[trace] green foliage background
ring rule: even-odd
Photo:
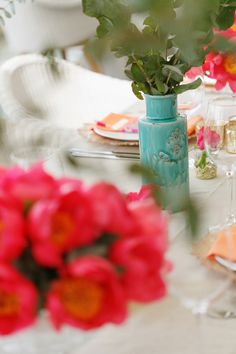
[[[233,25],[236,6],[236,1],[230,0],[83,0],[83,10],[86,15],[97,18],[99,23],[97,29],[97,38],[109,41],[110,47],[117,57],[127,57],[126,75],[133,81],[132,86],[134,92],[137,97],[142,99],[142,93],[153,95],[179,94],[187,90],[197,88],[201,83],[200,78],[190,84],[182,84],[185,73],[192,67],[202,65],[207,53],[215,49],[225,51],[232,50],[232,43],[215,34],[213,29],[224,30]],[[134,23],[133,14],[144,14],[144,20],[142,28],[138,28]]]

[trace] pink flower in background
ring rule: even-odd
[[[192,79],[196,78],[196,76],[205,74],[208,77],[216,80],[215,86],[216,90],[220,90],[224,88],[228,83],[230,88],[234,92],[236,92],[236,52],[211,52],[206,55],[204,64],[200,67],[195,67],[191,68],[189,72],[187,72],[187,76]],[[230,28],[225,31],[215,31],[215,33],[219,35],[227,38],[232,41],[236,41],[236,19],[234,23]]]
[[[204,142],[204,127],[201,127],[197,133],[197,144],[200,149],[203,150],[205,149]]]
[[[208,127],[207,129],[206,127],[206,137],[207,143],[210,147],[214,149],[217,148],[218,144],[219,144],[221,139],[220,140],[220,136],[216,131],[212,130]]]
[[[38,296],[37,291],[34,285],[19,273],[9,266],[0,263],[0,335],[7,335],[33,324],[36,318],[36,314],[38,305]]]
[[[86,330],[99,327],[106,323],[120,324],[126,319],[127,315],[126,300],[123,288],[113,266],[105,259],[90,256],[77,259],[66,266],[61,277],[53,283],[48,295],[47,307],[54,325],[58,330],[62,325],[67,324]]]
[[[201,67],[194,67],[190,69],[186,74],[187,77],[192,80],[193,78],[194,80],[197,76],[201,76],[203,75],[203,71]]]
[[[232,91],[236,92],[236,53],[218,53],[210,52],[206,57],[205,63],[203,64],[202,68],[209,78],[216,79],[216,83],[215,86],[216,90],[222,90],[226,85],[228,83]]]
[[[166,243],[161,236],[154,236],[136,238],[117,241],[112,247],[110,256],[112,261],[116,264],[122,267],[123,271],[121,278],[128,299],[141,302],[148,302],[159,299],[166,295],[166,286],[163,278],[166,267],[166,263],[163,250],[166,246],[161,243]]]
[[[25,202],[34,201],[51,196],[54,192],[56,187],[56,182],[53,177],[47,174],[43,169],[41,164],[34,165],[29,171],[25,171],[17,166],[6,171],[6,173],[0,174],[0,188],[7,191],[8,194],[16,198]]]
[[[213,130],[208,127],[206,129],[203,127],[198,131],[197,136],[197,144],[200,149],[203,150],[205,149],[204,140],[204,136],[205,136],[207,143],[210,147],[214,149],[217,148],[217,147],[220,142],[220,136],[217,132]],[[206,133],[206,137],[205,135]]]
[[[97,236],[97,230],[95,229],[92,220],[92,201],[84,191],[77,189],[67,194],[40,201],[35,204],[30,211],[28,223],[29,236],[32,243],[32,248],[34,256],[39,263],[45,266],[54,267],[62,266],[61,265],[63,261],[62,257],[64,253],[69,251],[76,247],[90,244]]]

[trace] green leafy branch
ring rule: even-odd
[[[83,0],[83,11],[89,16],[97,18],[98,22],[97,35],[99,39],[108,40],[111,49],[117,57],[127,57],[127,64],[125,70],[126,75],[133,81],[132,86],[134,92],[137,97],[142,99],[142,93],[153,95],[165,95],[173,93],[179,94],[185,91],[197,88],[201,83],[200,78],[189,84],[182,84],[185,73],[194,66],[199,66],[203,64],[206,54],[215,47],[224,50],[230,44],[226,41],[215,37],[213,29],[225,30],[233,24],[236,5],[236,1],[226,0],[182,0]],[[138,28],[133,21],[132,14],[145,14],[142,28]]]

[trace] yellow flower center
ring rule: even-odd
[[[236,53],[227,54],[224,60],[224,67],[227,72],[231,74],[236,74]]]
[[[235,32],[236,32],[236,24],[234,24],[231,26],[231,30]]]
[[[3,290],[0,290],[0,317],[8,316],[12,316],[17,315],[17,314],[19,311],[19,300],[17,296],[17,295],[8,293]]]
[[[68,236],[72,230],[73,228],[73,223],[70,216],[67,214],[63,212],[58,212],[53,216],[52,221],[52,230],[51,239],[53,243],[59,247],[63,247],[66,242]]]
[[[65,309],[69,314],[77,319],[84,321],[88,321],[94,318],[100,311],[102,307],[104,298],[104,292],[101,286],[87,279],[81,278],[79,279],[69,279],[63,280],[58,284],[59,286],[60,299],[63,304]]]

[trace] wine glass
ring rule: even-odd
[[[168,254],[168,258],[173,262],[173,269],[168,275],[167,279],[170,294],[177,298],[182,305],[191,311],[195,318],[196,322],[196,331],[193,336],[194,346],[197,354],[202,353],[206,354],[204,343],[204,318],[210,308],[213,313],[216,304],[228,291],[232,282],[231,277],[231,273],[223,274],[214,271],[207,267],[194,253],[194,245],[188,235],[182,232],[171,242]],[[201,232],[206,232],[202,230]]]
[[[236,95],[226,95],[209,101],[206,123],[205,121],[205,129],[204,138],[205,148],[209,157],[215,162],[218,167],[222,168],[226,175],[228,187],[228,214],[226,220],[216,228],[223,229],[231,225],[236,225],[236,218],[233,209],[233,197],[234,193],[233,186],[233,179],[236,168]]]
[[[228,260],[233,259],[233,248],[232,246],[233,238],[231,230],[235,230],[236,220],[233,208],[234,194],[234,176],[236,168],[236,95],[225,95],[214,99],[209,102],[204,131],[204,142],[206,151],[208,155],[215,163],[219,167],[223,170],[226,176],[228,193],[227,202],[227,217],[217,225],[211,226],[209,227],[210,233],[218,233],[223,230],[224,234],[226,235],[227,243],[226,247],[228,248],[227,254]],[[219,317],[227,318],[229,311],[228,306],[230,302],[232,303],[235,297],[231,291],[231,299],[227,301],[225,308],[218,312],[213,310],[212,312]],[[236,311],[234,316],[236,318]]]
[[[204,103],[205,101],[205,90],[203,85],[200,85],[197,89],[193,90],[190,90],[178,95],[178,111],[181,115],[184,114],[187,116],[187,119],[200,114],[201,111],[202,113]],[[185,79],[186,84],[191,82],[190,80]]]

